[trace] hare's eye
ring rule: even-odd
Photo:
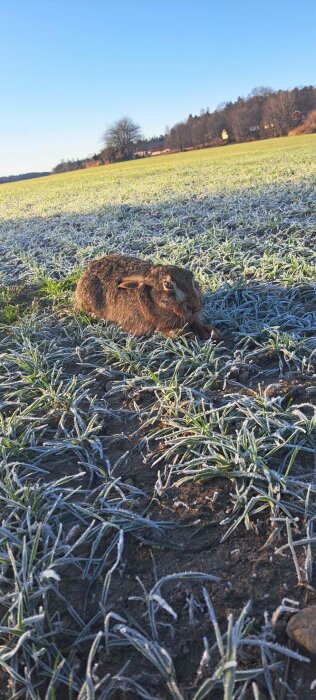
[[[165,289],[169,290],[173,290],[173,284],[170,282],[165,280],[163,283]]]

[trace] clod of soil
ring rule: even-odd
[[[316,605],[307,607],[290,618],[286,628],[287,633],[290,638],[311,653],[316,654]]]

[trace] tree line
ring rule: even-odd
[[[51,172],[47,171],[48,172],[33,172],[25,173],[17,175],[5,176],[0,176],[0,184],[3,184],[22,180],[29,179],[33,179],[38,177],[42,177],[46,176],[51,175]]]
[[[180,150],[201,145],[211,145],[220,140],[228,141],[237,143],[252,140],[284,136],[304,122],[310,112],[316,109],[316,88],[311,86],[289,90],[281,90],[276,92],[269,88],[255,88],[247,98],[240,97],[234,102],[229,102],[219,106],[214,112],[210,113],[208,109],[201,112],[199,116],[190,115],[186,121],[176,124],[166,136],[166,143],[170,146]],[[316,120],[313,128],[316,132]]]
[[[53,169],[53,173],[57,173],[146,156],[161,152],[176,151],[233,143],[284,136],[290,133],[309,133],[316,132],[316,88],[312,86],[276,91],[266,87],[255,88],[246,98],[240,97],[234,102],[228,102],[220,105],[212,112],[208,109],[202,109],[199,115],[190,115],[185,121],[177,123],[164,134],[147,139],[142,138],[140,126],[127,117],[123,117],[104,132],[103,139],[104,148],[98,153],[85,159],[62,161]]]

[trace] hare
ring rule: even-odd
[[[202,297],[198,284],[190,271],[171,265],[159,265],[133,257],[117,254],[108,256],[90,262],[78,282],[75,294],[75,304],[76,308],[108,321],[118,323],[125,331],[137,336],[149,336],[158,331],[172,336],[184,328],[203,339],[211,338],[218,339],[217,331],[201,321]]]

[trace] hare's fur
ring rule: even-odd
[[[173,335],[184,328],[204,339],[217,335],[215,330],[201,321],[202,296],[197,283],[190,271],[171,265],[154,265],[152,262],[122,255],[110,255],[97,260],[91,261],[79,280],[75,295],[76,308],[92,314],[96,317],[120,324],[125,331],[138,336],[148,336],[158,331],[169,335]]]

